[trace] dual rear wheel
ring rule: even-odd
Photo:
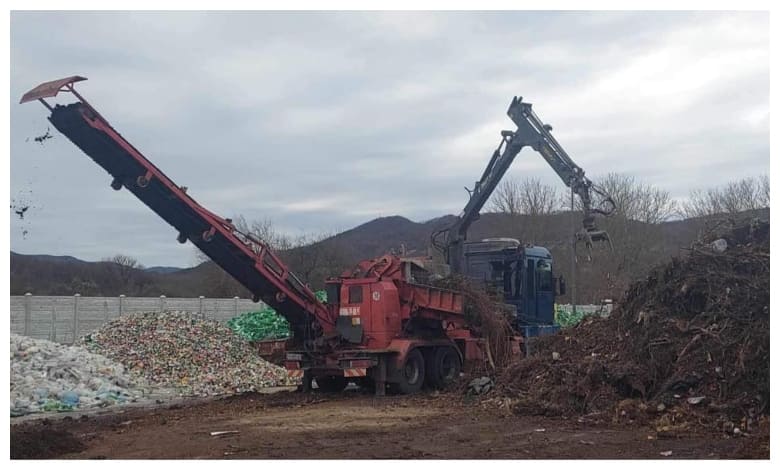
[[[348,383],[347,379],[342,376],[322,376],[315,379],[315,380],[319,389],[323,392],[328,393],[337,393],[343,391],[346,387]]]
[[[398,372],[398,382],[391,385],[391,388],[396,392],[402,394],[410,394],[417,393],[422,387],[425,381],[425,372],[426,366],[424,357],[419,349],[413,349],[407,353],[405,362]]]
[[[392,387],[402,394],[411,394],[419,392],[425,384],[436,389],[444,389],[458,378],[461,370],[461,357],[453,347],[442,346],[425,349],[424,353],[419,349],[414,349],[407,354],[406,360],[402,368],[399,372],[399,381]]]
[[[432,348],[426,348],[424,352],[420,349],[414,349],[408,352],[402,368],[398,372],[398,381],[390,386],[394,391],[401,394],[413,394],[419,392],[425,384],[436,389],[444,389],[458,378],[461,370],[461,358],[455,348],[448,346],[441,346]],[[327,393],[335,393],[343,391],[347,387],[348,380],[341,376],[322,376],[315,379],[320,390]],[[372,385],[373,380],[369,378],[363,378],[365,382],[360,385]]]
[[[443,346],[431,349],[427,351],[426,360],[426,380],[428,385],[436,389],[441,389],[445,388],[452,383],[459,377],[461,370],[461,358],[457,351],[452,347]]]

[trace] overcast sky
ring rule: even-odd
[[[36,103],[17,105],[22,94],[41,82],[77,74],[90,78],[76,87],[138,149],[207,208],[226,217],[269,218],[286,233],[341,231],[380,216],[401,215],[418,222],[461,210],[467,199],[463,186],[472,186],[483,170],[504,129],[515,129],[505,110],[515,94],[534,104],[535,113],[552,125],[557,139],[590,178],[612,171],[629,174],[684,198],[690,190],[769,172],[769,16],[764,13],[600,13],[509,12],[497,13],[166,13],[15,12],[11,14],[11,200],[32,205],[22,220],[10,213],[11,250],[31,254],[66,254],[93,261],[122,252],[147,265],[189,266],[195,263],[194,247],[175,243],[176,231],[127,191],[111,191],[109,175],[52,127],[53,138],[40,145],[32,139],[46,132],[48,111]],[[536,177],[563,190],[563,184],[537,153],[525,148],[507,174],[515,178]]]

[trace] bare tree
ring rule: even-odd
[[[239,216],[238,222],[234,222],[241,232],[248,233],[265,242],[275,251],[283,251],[292,248],[295,244],[292,238],[278,231],[275,227],[272,219],[266,218],[254,220],[250,223],[246,222],[243,216]]]
[[[603,188],[613,199],[616,205],[616,213],[628,219],[651,224],[656,224],[666,220],[677,212],[676,202],[672,199],[669,192],[646,183],[638,182],[633,176],[617,173],[611,173],[595,179],[594,183]]]
[[[319,289],[324,287],[324,282],[328,277],[337,276],[345,270],[349,264],[347,253],[342,244],[332,238],[332,234],[324,233],[315,234],[303,234],[295,238],[294,242],[292,247],[279,254],[293,272],[302,280],[313,288]]]
[[[502,181],[495,190],[494,194],[488,207],[488,211],[515,215],[519,214],[521,210],[520,184],[518,180],[511,178]]]
[[[742,212],[769,207],[769,179],[767,175],[763,175],[757,178],[750,177],[726,183],[725,185],[704,190],[700,189],[695,189],[690,192],[688,200],[681,206],[681,212],[686,218],[711,216],[721,214],[733,215]]]
[[[105,258],[101,261],[109,263],[110,271],[117,276],[124,285],[129,285],[135,276],[137,270],[141,270],[145,268],[135,258],[122,254],[118,254],[110,258]]]
[[[524,180],[520,186],[521,204],[522,212],[529,215],[545,215],[554,212],[558,207],[558,202],[560,197],[557,190],[552,186],[544,184],[537,178],[529,178]]]
[[[268,218],[259,219],[248,222],[243,215],[238,215],[231,220],[233,224],[239,232],[251,235],[266,243],[273,251],[278,252],[290,249],[294,246],[294,240],[290,237],[276,230],[272,219]],[[195,256],[198,263],[202,263],[210,260],[206,255],[196,248]]]
[[[770,180],[768,174],[764,174],[759,177],[760,187],[760,191],[759,204],[763,207],[770,207]]]
[[[346,253],[338,243],[328,241],[330,234],[303,233],[297,236],[292,236],[279,232],[270,218],[264,218],[248,222],[245,217],[240,215],[233,218],[233,223],[238,231],[248,234],[265,242],[288,266],[302,281],[318,288],[323,287],[324,279],[330,276],[337,275],[345,268],[347,258]],[[208,273],[210,281],[211,295],[221,296],[230,295],[236,295],[237,283],[225,272],[216,266],[210,266]],[[211,261],[203,253],[198,250],[196,256],[200,262]]]
[[[135,258],[126,255],[118,254],[108,260],[129,269],[134,269],[136,268],[141,269],[142,267]]]
[[[671,198],[669,191],[654,187],[647,184],[640,184],[637,188],[635,211],[632,218],[650,224],[657,224],[667,220],[677,212],[677,202]]]
[[[512,178],[502,181],[496,189],[489,208],[490,211],[515,215],[519,214],[534,215],[543,215],[552,213],[558,208],[559,194],[555,187],[545,184],[539,178],[528,178],[521,180]]]
[[[702,217],[711,215],[724,213],[719,195],[719,191],[716,189],[701,190],[703,189],[694,189],[690,191],[688,201],[683,203],[681,207],[681,213],[686,218]]]

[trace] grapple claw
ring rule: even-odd
[[[583,243],[587,250],[587,261],[592,261],[592,250],[594,243],[606,242],[611,252],[613,248],[609,234],[604,230],[591,229],[591,230],[584,228],[575,233],[575,242],[574,249],[575,259],[577,256],[577,245]]]
[[[593,242],[606,242],[608,245],[611,252],[613,248],[609,235],[606,231],[602,230],[598,230],[594,231],[587,232],[592,245]]]

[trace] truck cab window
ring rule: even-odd
[[[535,296],[535,272],[534,265],[535,263],[533,259],[528,259],[527,262],[526,274],[527,290],[527,296]]]
[[[329,283],[331,284],[326,284],[326,295],[328,304],[339,305],[340,303],[340,294],[341,284]]]
[[[362,297],[363,290],[362,286],[350,286],[349,289],[349,300],[348,298],[350,304],[362,303],[363,299],[363,295]]]
[[[538,288],[539,291],[551,292],[553,288],[552,277],[552,272],[550,263],[541,259],[537,264]]]

